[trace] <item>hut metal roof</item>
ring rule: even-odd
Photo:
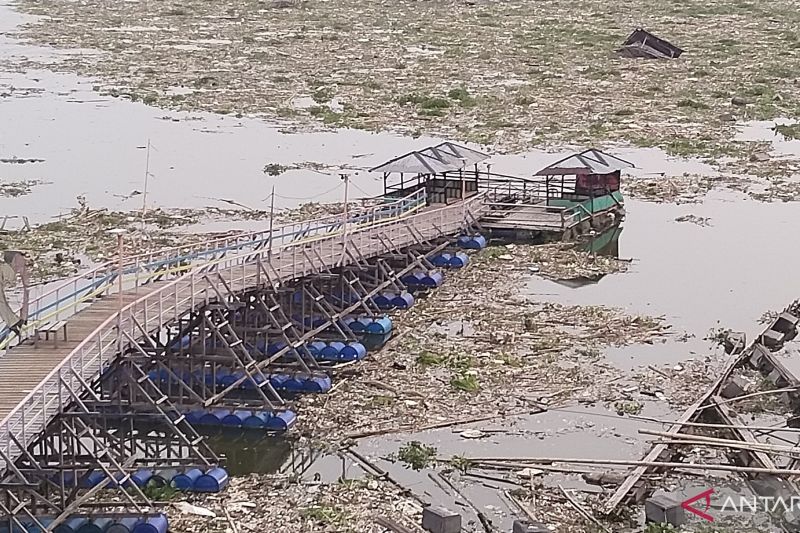
[[[420,152],[446,161],[456,162],[460,164],[472,165],[490,158],[488,154],[463,146],[447,141],[435,146],[424,149]]]
[[[474,164],[489,158],[487,154],[450,142],[443,142],[438,145],[417,151],[413,151],[398,157],[371,169],[370,172],[421,174],[435,174],[462,169],[468,165]]]
[[[596,149],[589,149],[582,152],[567,157],[558,161],[536,173],[537,176],[562,175],[597,174],[606,174],[627,168],[635,168],[635,165],[620,158],[615,157]]]

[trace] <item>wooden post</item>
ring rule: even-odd
[[[546,199],[545,205],[547,206],[551,205],[549,203],[549,186],[550,176],[546,176],[545,179]]]

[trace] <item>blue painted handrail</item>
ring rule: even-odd
[[[183,273],[194,267],[196,262],[223,257],[227,253],[240,251],[247,248],[260,249],[274,241],[296,241],[330,234],[343,230],[345,223],[340,216],[335,215],[298,223],[284,225],[274,229],[271,234],[267,230],[240,234],[221,240],[194,245],[205,249],[179,255],[169,255],[193,247],[189,245],[126,259],[127,265],[121,269],[123,277],[136,276],[135,286],[139,286],[142,276],[145,284],[157,276]],[[102,264],[79,276],[72,278],[34,299],[29,306],[30,311],[27,317],[27,324],[23,330],[23,335],[32,331],[37,323],[72,314],[80,303],[99,294],[112,292],[120,271],[119,264],[113,261]],[[426,204],[425,190],[419,190],[403,198],[348,216],[347,225],[357,225],[371,223],[410,213]],[[7,324],[0,322],[0,351],[7,348],[12,338]],[[71,285],[71,290],[62,295],[60,290]],[[236,244],[229,244],[233,240]]]

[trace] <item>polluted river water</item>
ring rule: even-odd
[[[20,43],[7,33],[27,20],[5,3],[0,6],[0,109],[0,158],[42,159],[33,163],[0,163],[1,181],[41,180],[31,193],[17,198],[0,198],[0,215],[25,216],[35,223],[48,221],[75,206],[77,196],[85,196],[89,206],[125,210],[141,208],[141,197],[124,198],[143,187],[146,145],[151,143],[149,207],[226,207],[215,199],[228,199],[262,209],[271,186],[276,186],[278,208],[287,208],[309,201],[339,201],[343,195],[338,171],[350,172],[359,194],[369,196],[381,193],[381,181],[364,170],[402,153],[434,144],[440,140],[349,130],[292,134],[256,118],[167,111],[97,94],[91,80],[73,75],[23,67],[28,60],[57,63],[60,54],[92,51],[56,51]],[[676,335],[662,344],[607,349],[605,357],[624,370],[669,365],[714,354],[715,346],[706,338],[710,331],[721,327],[746,332],[750,338],[762,328],[758,321],[765,312],[781,309],[798,295],[794,276],[800,253],[790,237],[800,221],[800,214],[793,203],[762,203],[732,191],[712,191],[700,203],[677,205],[629,199],[617,248],[620,257],[632,260],[628,271],[575,287],[529,275],[519,289],[530,298],[572,305],[602,305],[622,308],[628,312],[665,317]],[[423,471],[418,473],[385,459],[407,441],[416,440],[437,447],[439,455],[582,456],[627,459],[642,457],[649,445],[637,432],[644,422],[618,416],[611,407],[598,402],[593,405],[566,405],[546,412],[408,435],[400,434],[362,439],[357,449],[389,472],[395,480],[426,498],[457,507],[459,498],[445,492]],[[268,473],[302,464],[304,476],[332,481],[344,473],[348,477],[361,475],[358,467],[336,456],[316,453],[296,459],[306,452],[285,440],[217,437],[210,442],[227,457],[232,474]],[[658,149],[618,148],[612,151],[636,164],[639,175],[715,174],[713,168],[703,163],[670,158]],[[527,154],[494,156],[492,163],[496,171],[529,175],[562,156],[558,153],[533,151]],[[490,482],[469,484],[464,491],[500,525],[510,528],[511,512]],[[660,419],[677,416],[667,402],[645,401],[642,414]],[[744,127],[742,135],[748,139],[765,140],[766,123]],[[270,163],[299,168],[271,178],[261,171]],[[552,473],[547,480],[571,488],[589,489],[586,485]],[[776,138],[776,151],[795,156],[796,145]],[[486,433],[480,440],[463,438],[461,432],[470,426]],[[709,219],[706,225],[675,221],[687,215]]]

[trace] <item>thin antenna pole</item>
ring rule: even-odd
[[[349,179],[349,175],[343,173],[339,175],[344,182],[344,194],[343,227],[343,248],[342,253],[341,260],[340,264],[343,264],[346,253],[347,243],[347,223],[349,218],[348,207],[348,199]]]
[[[143,200],[142,209],[142,214],[141,218],[142,230],[144,233],[145,225],[146,209],[147,203],[146,205],[148,187],[149,177],[150,176],[149,169],[150,151],[151,143],[149,138],[147,143],[146,160],[146,166],[144,180]]]
[[[273,183],[272,189],[271,196],[270,194],[271,200],[270,208],[269,227],[268,255],[269,259],[272,257],[273,239],[273,227],[274,215],[275,193],[275,186]]]
[[[466,177],[463,172],[464,168],[467,163],[466,159],[461,159],[462,163],[462,168],[459,169],[459,176],[461,179],[461,193],[462,209],[462,213],[463,223],[466,224]]]

